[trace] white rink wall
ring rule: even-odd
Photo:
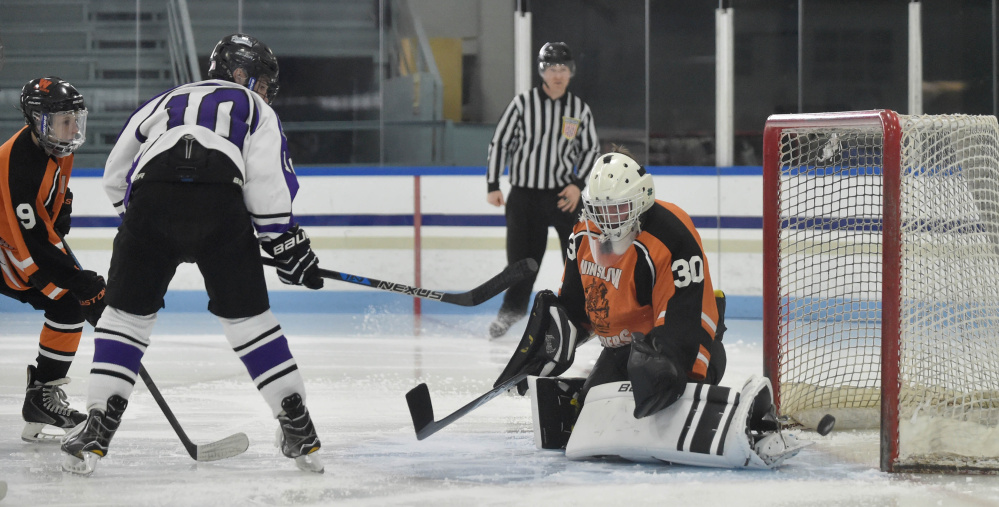
[[[394,168],[382,167],[356,167],[348,168],[298,168],[301,188],[295,202],[295,214],[310,235],[323,268],[444,291],[467,291],[500,271],[505,265],[503,210],[485,203],[484,167]],[[655,167],[650,169],[654,176],[659,199],[677,203],[693,217],[701,234],[715,286],[726,291],[730,299],[730,315],[746,318],[759,318],[762,276],[762,178],[760,168]],[[102,187],[99,169],[76,169],[70,184],[74,194],[73,228],[67,240],[84,266],[106,275],[117,219]],[[409,298],[350,284],[328,281],[323,298],[343,297],[354,303],[364,300],[375,306],[387,301],[396,310],[411,311]],[[199,272],[193,264],[182,265],[170,287],[167,309],[179,298],[207,301]],[[549,249],[542,264],[535,290],[557,289],[561,275],[561,259],[554,230],[550,228]],[[283,285],[268,268],[267,275],[275,308],[282,301],[297,305],[306,289]],[[413,224],[416,184],[420,187],[422,225],[420,229],[420,280],[416,282],[415,228]],[[496,311],[500,297],[478,308],[484,311]],[[423,311],[437,311],[438,302],[423,303]],[[18,310],[9,303],[0,302],[0,311]],[[504,192],[510,187],[503,179]]]

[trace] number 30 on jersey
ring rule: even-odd
[[[689,259],[678,259],[672,263],[672,270],[674,273],[674,283],[678,288],[682,288],[694,283],[701,283],[704,279],[704,264],[702,259],[698,256],[694,256]]]

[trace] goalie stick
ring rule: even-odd
[[[192,442],[186,434],[170,408],[154,383],[144,366],[140,364],[139,374],[158,405],[191,457],[197,461],[211,461],[223,459],[235,456],[247,450],[249,444],[248,437],[242,432],[235,434],[215,442],[199,445]],[[79,269],[83,269],[80,263],[64,238],[61,238],[65,250],[72,258]]]
[[[513,387],[518,383],[527,378],[528,373],[519,373],[439,421],[435,421],[429,390],[426,383],[421,383],[407,393],[406,397],[418,440],[422,440],[442,429],[480,406]]]
[[[242,432],[234,434],[220,440],[206,444],[194,444],[186,434],[149,375],[144,366],[140,365],[139,373],[143,381],[184,446],[192,459],[202,462],[220,460],[238,455],[247,450],[249,444],[248,437]]]
[[[319,268],[319,273],[322,277],[393,292],[463,306],[476,306],[494,297],[517,282],[538,271],[538,265],[535,260],[528,258],[508,266],[501,272],[482,284],[469,291],[460,293],[447,293],[391,282]],[[264,265],[276,267],[278,262],[270,258],[260,257]]]

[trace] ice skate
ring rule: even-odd
[[[321,445],[307,409],[303,404],[301,396],[297,393],[287,396],[281,403],[283,410],[278,416],[279,428],[277,432],[275,444],[285,456],[294,459],[297,467],[306,472],[323,473],[324,469],[322,461],[317,452]]]
[[[127,405],[127,400],[116,394],[108,398],[106,412],[96,408],[91,410],[85,422],[75,427],[63,440],[61,450],[65,454],[61,469],[71,473],[88,476],[93,473],[98,461],[107,455],[109,443],[120,424],[122,415]]]
[[[779,431],[766,434],[754,442],[753,447],[758,456],[768,465],[775,467],[780,465],[787,459],[795,456],[805,447],[815,443],[811,441],[798,439],[796,436]]]
[[[807,447],[815,442],[799,439],[793,435],[782,431],[780,420],[770,392],[769,382],[766,387],[754,397],[748,416],[746,431],[752,449],[765,464],[772,468],[781,465],[786,459],[796,456],[802,448]],[[748,380],[744,387],[759,382],[754,376]]]
[[[505,312],[500,312],[496,319],[489,324],[489,331],[490,339],[496,339],[505,335],[512,325],[524,316]]]
[[[22,440],[30,442],[54,442],[65,436],[65,431],[52,432],[45,430],[47,426],[67,430],[86,420],[86,415],[69,407],[66,394],[60,386],[70,383],[70,378],[63,378],[44,383],[34,380],[37,374],[35,366],[27,366],[27,380],[26,395],[22,410],[22,416],[26,423],[21,435]]]

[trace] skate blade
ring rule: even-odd
[[[296,466],[303,471],[315,473],[324,473],[324,466],[321,459],[318,454],[314,452],[311,454],[299,456],[294,458]]]
[[[98,455],[91,452],[82,452],[83,457],[82,459],[74,455],[65,454],[62,466],[64,471],[83,476],[88,476],[92,474],[97,466],[97,462],[102,458]]]
[[[66,431],[60,428],[42,423],[26,423],[21,435],[21,439],[26,442],[39,443],[54,443],[58,442],[66,435]]]

